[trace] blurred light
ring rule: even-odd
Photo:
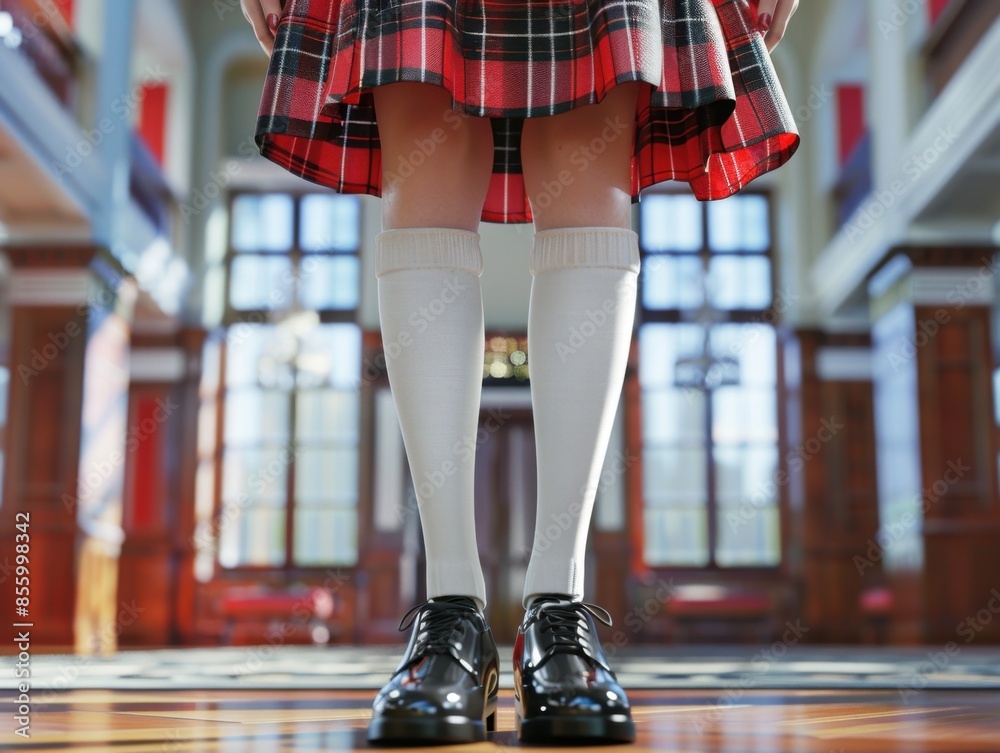
[[[5,36],[11,33],[14,29],[13,18],[9,12],[4,11],[0,11],[0,36]]]
[[[227,247],[227,230],[228,215],[226,210],[221,206],[217,205],[211,211],[205,227],[205,249],[204,256],[206,264],[223,263]]]
[[[330,631],[326,626],[318,625],[312,628],[311,635],[312,639],[315,644],[326,644],[330,638]]]
[[[21,44],[23,38],[20,29],[14,28],[8,33],[2,36],[5,46],[11,49],[17,49]]]

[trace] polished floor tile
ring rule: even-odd
[[[909,753],[995,751],[1000,749],[1000,693],[993,691],[925,691],[903,698],[898,691],[884,690],[658,690],[640,689],[629,692],[640,738],[631,746],[592,746],[587,750],[703,752],[836,753],[903,751]],[[369,750],[364,733],[370,713],[371,691],[308,691],[166,690],[132,691],[75,690],[60,694],[32,708],[30,741],[11,737],[19,748],[38,751],[114,751],[118,753],[163,753],[187,751],[210,753],[261,753]],[[503,690],[497,731],[483,744],[422,747],[421,751],[493,751],[520,748],[515,731],[512,692]],[[10,720],[13,703],[6,697],[0,704],[4,717]]]

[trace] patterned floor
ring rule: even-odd
[[[935,647],[909,648],[786,646],[780,643],[767,646],[678,646],[624,649],[609,658],[625,688],[690,690],[697,689],[904,689],[1000,689],[1000,648],[963,648],[952,656]],[[268,646],[144,651],[122,651],[113,659],[67,655],[33,655],[30,663],[35,693],[82,689],[160,690],[166,687],[181,689],[367,689],[378,689],[393,670],[401,654],[402,647],[300,646]],[[0,656],[0,690],[14,690],[13,657]],[[510,646],[503,646],[501,687],[511,687]]]
[[[898,691],[763,690],[713,691],[634,690],[629,693],[639,736],[634,745],[588,747],[590,752],[709,751],[716,753],[759,751],[770,753],[873,753],[896,750],[908,753],[997,751],[1000,747],[1000,693],[989,691],[921,691],[904,700]],[[130,753],[276,753],[371,750],[364,738],[372,694],[368,691],[204,691],[163,690],[155,691],[74,690],[32,703],[30,740],[16,739],[9,724],[15,707],[11,695],[0,696],[0,714],[6,719],[0,749]],[[484,744],[420,748],[423,752],[478,753],[482,751],[512,751],[518,748],[511,690],[502,690],[498,729]]]

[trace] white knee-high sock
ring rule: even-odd
[[[529,368],[537,463],[537,511],[533,547],[524,586],[523,606],[540,593],[567,594],[578,599],[583,597],[584,565],[589,525],[599,479],[623,385],[634,319],[639,262],[638,235],[630,229],[609,227],[573,227],[536,231],[530,259],[532,282],[529,301],[528,332]]]
[[[478,232],[447,228],[403,228],[383,231],[376,236],[376,269],[380,326],[386,353],[388,377],[416,493],[426,555],[427,598],[459,594],[473,597],[482,608],[486,602],[485,584],[477,547],[474,514],[474,451],[479,415],[484,356],[484,316],[480,283],[483,265]]]

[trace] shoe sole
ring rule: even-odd
[[[517,733],[521,742],[528,743],[550,743],[554,742],[573,743],[633,742],[636,737],[635,723],[632,719],[620,714],[614,716],[544,717],[523,718],[519,699],[515,697],[515,720]]]
[[[521,741],[527,743],[539,743],[568,742],[579,743],[634,742],[636,735],[634,722],[630,720],[620,721],[597,717],[586,717],[578,719],[545,717],[537,717],[529,719],[518,719],[518,734]]]
[[[386,717],[380,717],[372,720],[368,726],[367,741],[374,745],[411,745],[417,742],[446,744],[455,743],[484,742],[487,738],[487,732],[495,730],[496,712],[494,708],[488,715],[485,721],[466,718],[462,720],[449,722],[443,719],[409,719]]]

